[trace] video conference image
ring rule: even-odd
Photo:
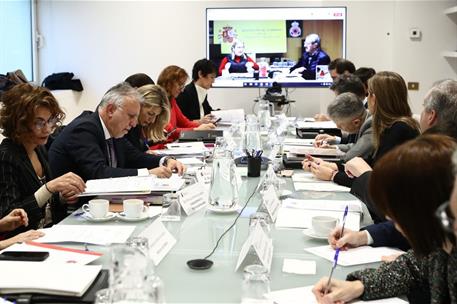
[[[328,69],[328,65],[332,59],[345,57],[346,24],[346,8],[342,7],[327,8],[321,7],[308,8],[219,8],[207,9],[207,58],[213,61],[218,68],[218,76],[213,87],[271,87],[274,81],[285,87],[302,87],[329,86],[332,81]]]

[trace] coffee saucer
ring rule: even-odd
[[[93,222],[104,222],[112,220],[116,218],[117,216],[117,214],[113,212],[108,212],[106,216],[102,218],[94,218],[90,213],[86,212],[84,212],[81,216],[88,221]]]
[[[314,239],[327,240],[328,238],[327,236],[317,235],[315,233],[313,229],[311,228],[309,229],[305,229],[303,230],[303,234],[309,237]]]
[[[118,214],[118,218],[122,221],[131,222],[136,222],[143,221],[150,218],[148,212],[146,211],[141,213],[140,217],[136,218],[132,218],[128,217],[125,216],[124,212],[122,212]]]
[[[208,210],[215,213],[230,213],[237,212],[240,208],[241,207],[237,204],[236,204],[230,208],[220,208],[220,207],[209,204],[208,205],[207,210]]]

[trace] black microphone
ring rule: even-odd
[[[257,191],[258,190],[258,186],[257,185],[255,189],[252,193],[235,219],[231,226],[226,229],[219,238],[216,243],[216,244],[211,252],[205,257],[201,259],[196,259],[190,260],[186,262],[189,268],[196,270],[203,270],[211,268],[214,263],[213,261],[207,259],[212,256],[217,248],[221,240],[234,226],[251,199]]]

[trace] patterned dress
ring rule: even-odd
[[[369,300],[407,295],[413,290],[427,285],[429,289],[430,299],[429,303],[438,304],[457,304],[457,252],[454,248],[450,255],[440,248],[424,258],[419,258],[415,256],[412,249],[398,258],[394,262],[382,264],[378,269],[367,269],[354,272],[348,275],[347,280],[361,280],[364,286],[364,292],[360,299]]]

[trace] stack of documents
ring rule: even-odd
[[[173,156],[178,157],[184,157],[201,156],[209,151],[207,147],[205,147],[204,143],[200,141],[200,142],[173,143],[167,144],[167,149],[161,150],[156,150],[157,154]]]
[[[308,128],[313,129],[335,129],[337,128],[336,124],[332,121],[312,121],[314,122],[306,121],[297,121],[296,124],[297,128],[301,128],[306,129]]]
[[[95,280],[101,269],[101,265],[95,265],[61,264],[7,261],[0,261],[0,267],[3,273],[0,277],[0,294],[21,293],[38,293],[80,297],[84,294]]]
[[[363,213],[362,201],[356,199],[352,200],[312,200],[298,199],[288,198],[283,201],[282,207],[301,209],[313,210],[336,211],[344,212],[346,206],[348,206],[349,212],[356,212]]]
[[[215,116],[216,119],[221,119],[218,123],[219,125],[226,124],[230,124],[233,122],[244,122],[245,118],[245,114],[244,109],[231,109],[233,110],[228,110],[212,111],[211,114]]]
[[[50,228],[41,229],[45,234],[44,236],[36,240],[36,242],[43,243],[49,243],[72,242],[85,243],[101,245],[108,245],[114,243],[125,243],[135,229],[135,226],[123,226],[101,225],[59,225],[55,225]]]
[[[121,195],[148,194],[152,192],[167,191],[177,191],[184,185],[185,181],[184,179],[176,174],[174,174],[169,178],[157,178],[154,176],[135,176],[112,178],[89,180],[86,183],[86,188],[84,193],[80,194],[80,196],[111,195]]]
[[[67,263],[78,264],[83,265],[88,264],[102,256],[102,254],[95,252],[82,250],[59,246],[48,244],[44,244],[31,241],[15,244],[0,252],[7,251],[16,251],[25,252],[42,251],[49,252],[49,257],[40,263],[67,264]]]
[[[339,253],[338,260],[337,264],[343,266],[351,266],[372,263],[381,262],[381,258],[384,256],[387,256],[395,254],[400,254],[404,253],[402,250],[385,247],[381,247],[361,246],[362,247],[353,248],[343,251],[342,249]],[[308,248],[304,250],[321,257],[332,262],[334,261],[335,251],[330,245],[326,245],[322,246]]]

